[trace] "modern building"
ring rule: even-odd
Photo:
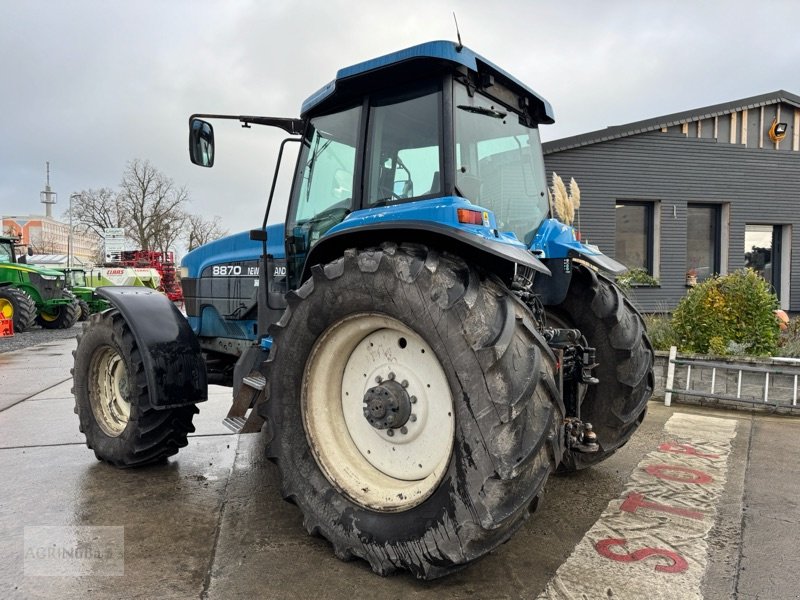
[[[30,247],[35,254],[68,254],[69,225],[58,221],[50,217],[38,215],[24,215],[22,216],[3,216],[2,221],[2,234],[21,238],[21,243]],[[80,233],[74,230],[72,238],[72,255],[82,263],[90,263],[95,260],[102,243],[102,239],[91,233]]]
[[[800,96],[780,91],[618,126],[544,143],[548,177],[555,171],[566,181],[574,177],[581,189],[580,228],[584,241],[599,245],[603,251],[632,268],[642,268],[658,280],[658,285],[634,289],[637,305],[644,311],[670,310],[683,297],[692,281],[750,266],[771,282],[785,310],[800,311],[800,151]]]

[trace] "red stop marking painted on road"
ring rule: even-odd
[[[723,496],[732,441],[736,434],[736,420],[674,412],[665,425],[666,442],[657,444],[638,464],[619,499],[611,501],[599,520],[586,534],[567,561],[561,565],[538,599],[631,597],[636,598],[700,598],[709,552],[708,536],[714,523],[716,507]]]
[[[658,556],[666,559],[670,562],[666,565],[658,563],[655,567],[656,571],[667,573],[682,573],[688,569],[688,562],[676,552],[661,548],[657,548],[645,547],[630,553],[619,554],[611,549],[615,546],[623,546],[627,544],[627,540],[623,538],[607,538],[598,541],[595,546],[596,551],[601,555],[612,560],[619,562],[635,562],[643,560],[653,556]]]
[[[660,444],[658,450],[661,452],[690,455],[702,458],[720,458],[720,454],[708,454],[700,452],[698,449],[688,444],[671,441]]]
[[[620,506],[620,510],[625,512],[634,513],[640,508],[655,510],[699,520],[704,518],[704,513],[697,511],[680,507],[676,507],[646,500],[643,494],[631,491]]]
[[[663,480],[695,484],[703,484],[713,482],[713,476],[698,470],[680,466],[665,464],[658,464],[656,465],[648,465],[643,469],[649,474]],[[682,475],[675,475],[671,473],[678,473]]]

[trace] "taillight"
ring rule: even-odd
[[[468,209],[457,209],[458,219],[459,223],[478,225],[483,225],[484,223],[482,212]]]

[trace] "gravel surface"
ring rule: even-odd
[[[81,331],[82,323],[77,323],[70,329],[55,330],[45,329],[38,326],[34,326],[28,330],[22,333],[15,333],[15,335],[10,337],[0,337],[0,353],[18,350],[36,345],[63,339],[76,338],[77,334]]]

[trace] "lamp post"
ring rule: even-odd
[[[72,269],[73,241],[73,206],[72,201],[74,197],[81,198],[81,194],[70,194],[69,211],[69,224],[67,262],[68,269]]]

